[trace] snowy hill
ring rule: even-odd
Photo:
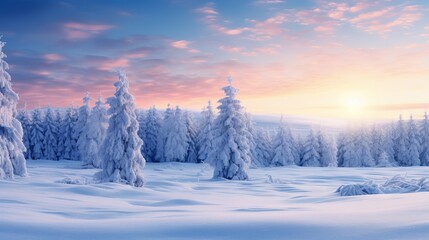
[[[23,239],[41,240],[60,239],[232,239],[416,239],[426,239],[429,233],[428,208],[429,193],[419,193],[342,197],[334,191],[342,184],[361,183],[368,179],[382,181],[395,175],[407,173],[410,178],[419,178],[427,175],[428,167],[392,168],[379,169],[371,168],[305,168],[301,167],[250,169],[251,181],[239,181],[211,180],[212,170],[208,165],[179,163],[149,163],[145,169],[146,185],[142,188],[135,188],[127,185],[108,183],[90,185],[95,169],[79,169],[81,163],[73,161],[39,161],[28,161],[29,178],[17,178],[13,181],[0,181],[0,201],[1,205],[0,222],[0,239],[14,240]]]

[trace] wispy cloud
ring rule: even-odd
[[[65,37],[70,40],[78,40],[85,39],[90,37],[101,33],[105,31],[113,28],[114,26],[110,25],[100,24],[90,24],[74,22],[68,22],[63,25],[64,33],[65,33]]]

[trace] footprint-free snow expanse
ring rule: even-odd
[[[429,235],[429,192],[402,194],[372,195],[345,197],[339,196],[335,191],[340,185],[365,182],[368,178],[379,182],[398,174],[406,174],[410,178],[420,178],[428,175],[429,167],[396,168],[363,168],[359,169],[343,168],[306,168],[298,167],[250,169],[251,181],[211,180],[212,170],[208,165],[176,163],[148,163],[144,171],[147,181],[144,188],[136,188],[125,185],[109,183],[97,184],[91,183],[95,169],[79,169],[79,162],[67,161],[28,161],[29,177],[16,179],[12,181],[0,181],[0,239],[10,240],[17,239],[47,240],[52,239],[196,239],[427,239]]]

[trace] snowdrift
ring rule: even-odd
[[[382,184],[378,184],[371,181],[364,184],[355,184],[343,185],[338,188],[336,192],[343,196],[367,195],[372,194],[388,194],[403,193],[420,192],[424,192],[429,191],[429,178],[425,177],[418,179],[408,179],[406,176],[396,175]]]

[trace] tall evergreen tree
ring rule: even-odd
[[[272,146],[270,137],[267,131],[265,130],[259,130],[255,135],[255,149],[251,165],[254,168],[258,168],[265,167],[269,166],[272,158],[272,151],[273,147]]]
[[[358,157],[356,151],[355,141],[355,137],[353,133],[349,131],[343,136],[341,144],[341,148],[339,149],[340,155],[339,163],[341,163],[340,167],[359,167],[361,166],[361,162]]]
[[[370,143],[370,141],[366,132],[365,129],[362,129],[356,133],[355,138],[355,147],[356,161],[356,165],[350,167],[370,167],[375,166],[375,161],[371,154]]]
[[[0,179],[4,179],[6,178],[10,179],[14,178],[14,175],[24,176],[27,174],[26,163],[23,152],[25,152],[25,147],[22,141],[23,133],[22,127],[19,121],[15,118],[16,114],[16,108],[19,97],[13,90],[11,84],[11,78],[7,71],[9,67],[7,63],[3,60],[6,56],[3,52],[4,42],[2,42],[0,36]]]
[[[208,162],[214,166],[213,178],[223,178],[235,180],[247,180],[249,177],[247,171],[251,163],[251,159],[249,145],[249,133],[246,126],[246,118],[239,100],[236,99],[237,89],[232,86],[232,79],[228,77],[229,85],[223,88],[226,96],[218,101],[219,103],[219,114],[214,123],[214,127],[213,150],[209,153]]]
[[[409,121],[408,122],[408,127],[407,131],[408,135],[407,144],[407,158],[406,166],[419,166],[421,165],[420,158],[419,149],[420,151],[420,145],[418,135],[418,131],[417,126],[411,114]]]
[[[148,110],[143,122],[145,126],[144,130],[143,139],[144,144],[142,148],[144,157],[148,162],[152,162],[156,161],[156,154],[158,138],[160,131],[161,126],[161,122],[162,120],[157,111],[155,107],[153,106]]]
[[[31,159],[31,148],[30,144],[31,130],[31,126],[32,122],[31,117],[26,107],[23,107],[25,108],[18,112],[17,118],[20,122],[22,126],[23,132],[23,143],[26,149],[26,151],[24,153],[24,157],[27,159]]]
[[[429,166],[429,120],[427,112],[425,112],[423,121],[422,122],[420,128],[420,154],[421,165],[424,166]]]
[[[159,162],[166,162],[165,149],[166,142],[169,134],[172,128],[174,119],[174,113],[170,106],[171,105],[168,105],[166,111],[165,111],[163,120],[162,120],[160,129],[157,142],[156,155],[155,159]]]
[[[66,111],[61,128],[61,136],[59,146],[59,150],[64,154],[60,157],[63,159],[70,160],[74,160],[76,148],[77,143],[75,137],[74,130],[75,132],[76,115],[76,111],[73,107],[69,107]]]
[[[319,151],[320,159],[320,163],[322,167],[335,167],[338,165],[336,156],[337,152],[336,145],[335,147],[335,142],[326,135],[326,133],[321,130],[320,129],[318,133]]]
[[[88,138],[85,131],[87,129],[88,121],[90,113],[90,109],[89,105],[90,99],[89,94],[87,91],[83,99],[83,105],[79,108],[79,112],[77,121],[75,126],[74,137],[77,141],[77,147],[78,153],[76,158],[78,158],[75,160],[81,160],[89,154],[87,153],[88,147],[87,149],[88,142]]]
[[[212,151],[213,147],[213,125],[215,117],[212,108],[211,102],[209,101],[207,106],[205,110],[203,110],[202,115],[202,124],[201,124],[197,139],[198,151],[198,162],[205,162],[208,157],[208,154]]]
[[[55,123],[57,127],[58,131],[57,146],[57,156],[56,158],[60,160],[63,157],[64,153],[64,146],[63,141],[64,139],[62,135],[61,137],[62,132],[63,122],[63,118],[61,112],[58,110],[56,110],[55,113]]]
[[[300,165],[303,166],[315,167],[319,167],[321,166],[320,159],[320,149],[319,140],[313,130],[311,130],[304,145],[304,153],[303,158]]]
[[[143,187],[144,181],[142,171],[145,164],[145,159],[141,153],[141,149],[143,142],[137,134],[139,126],[135,112],[134,100],[133,96],[129,93],[129,83],[125,73],[121,71],[118,74],[120,79],[113,85],[117,88],[114,96],[107,99],[107,102],[110,106],[108,113],[110,114],[109,125],[107,130],[106,137],[100,149],[102,160],[102,171],[97,175],[102,181],[115,182],[123,182],[136,187]]]
[[[89,117],[88,122],[84,131],[87,139],[86,140],[87,144],[85,146],[86,149],[84,151],[86,155],[82,157],[84,167],[97,168],[101,168],[101,160],[99,151],[100,147],[104,141],[106,134],[108,126],[108,118],[107,111],[104,105],[103,99],[100,96],[94,106]]]
[[[165,143],[165,160],[168,162],[185,162],[188,148],[187,135],[187,129],[186,122],[184,118],[184,115],[182,111],[178,106],[176,109],[174,115],[171,122],[170,130],[167,135]]]
[[[374,125],[371,130],[370,135],[370,149],[372,157],[374,160],[378,160],[383,152],[385,152],[383,144],[383,134],[381,130],[380,130],[378,126]]]
[[[42,159],[44,156],[44,151],[45,151],[43,142],[44,142],[45,129],[44,128],[42,111],[39,107],[33,110],[32,120],[31,131],[30,143],[32,156],[31,159]]]
[[[297,147],[293,145],[295,144],[290,129],[284,124],[281,119],[276,136],[274,138],[273,143],[274,153],[273,158],[270,165],[277,166],[282,166],[295,165],[297,160],[294,151],[297,151]]]
[[[54,160],[58,160],[58,144],[59,132],[58,127],[53,110],[49,107],[46,112],[46,115],[44,121],[44,130],[45,128],[43,143],[44,157],[45,159]]]
[[[394,133],[394,141],[395,161],[401,166],[408,166],[408,160],[407,162],[408,157],[407,140],[407,132],[401,115],[400,118],[397,123]]]
[[[195,163],[199,162],[198,161],[197,154],[198,153],[197,146],[197,130],[193,120],[192,114],[190,112],[186,111],[184,115],[184,118],[187,131],[186,135],[187,143],[187,147],[186,162]]]

